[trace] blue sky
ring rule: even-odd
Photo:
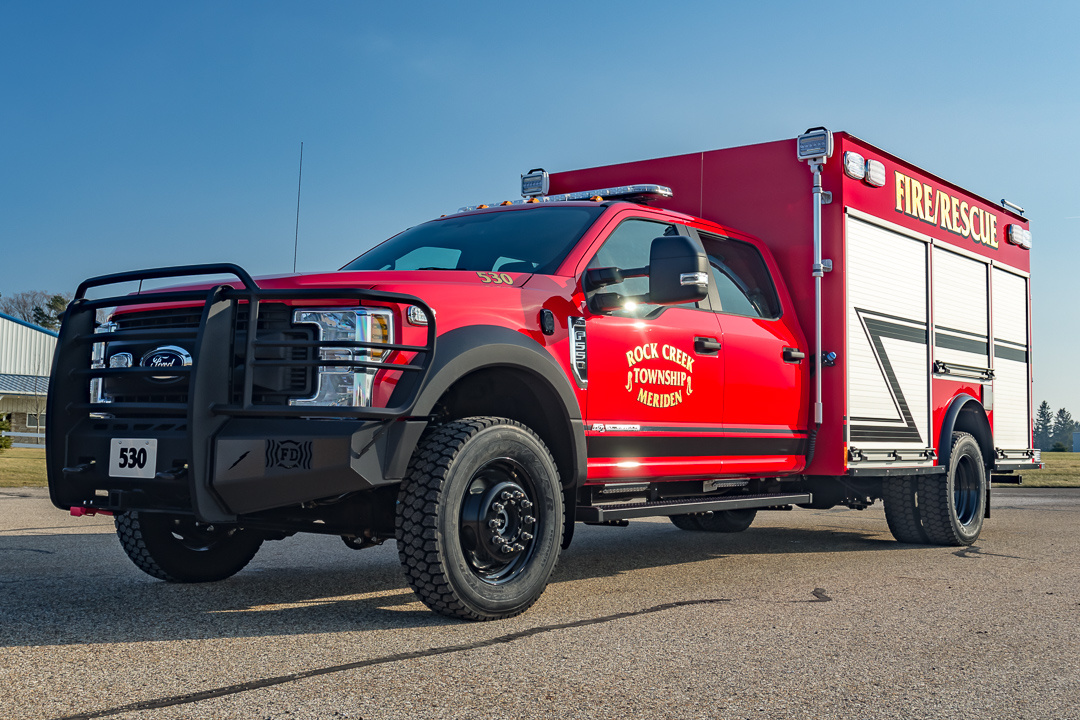
[[[69,292],[88,275],[169,264],[232,260],[258,275],[292,270],[299,144],[305,142],[298,270],[334,269],[386,235],[467,204],[517,197],[518,174],[535,166],[561,170],[787,138],[815,124],[848,131],[990,199],[1006,198],[1026,208],[1032,221],[1035,397],[1080,415],[1080,386],[1073,371],[1080,349],[1076,288],[1080,267],[1080,148],[1076,132],[1080,115],[1080,4],[1031,2],[800,3],[642,2],[599,3],[297,2],[4,2],[0,6],[0,294],[32,289]]]

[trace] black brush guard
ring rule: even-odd
[[[423,422],[393,422],[408,417],[427,376],[435,350],[434,312],[420,299],[410,295],[351,288],[282,290],[260,288],[246,271],[232,263],[173,267],[106,275],[83,281],[64,315],[55,352],[47,404],[46,455],[51,499],[57,507],[111,510],[135,509],[193,513],[203,522],[230,522],[239,515],[375,487],[393,481],[385,472],[387,464],[405,465],[408,440],[418,438]],[[428,318],[426,343],[420,346],[360,341],[260,340],[257,332],[260,303],[352,300],[418,306]],[[266,405],[253,403],[255,372],[261,368],[325,367],[373,368],[399,374],[390,407],[355,407]],[[91,381],[96,378],[162,374],[160,367],[92,368],[93,344],[121,341],[178,341],[193,340],[190,367],[169,367],[169,376],[188,376],[187,403],[91,403]],[[198,328],[129,329],[95,333],[97,309],[166,303],[203,304]],[[158,442],[158,460],[154,478],[116,478],[108,476],[110,444],[114,438],[155,438]],[[314,360],[259,359],[257,348],[351,348],[401,351],[415,354],[407,365],[363,360],[321,360],[317,351]],[[141,294],[87,300],[89,289],[126,282],[229,274],[239,279],[204,290],[155,291]],[[237,307],[247,306],[248,321],[243,353],[234,348]],[[287,460],[274,459],[272,450],[285,445],[294,451]],[[244,357],[239,369],[235,367],[235,355]]]

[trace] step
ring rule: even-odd
[[[810,503],[812,499],[811,493],[778,493],[776,494],[748,495],[711,499],[697,498],[689,499],[685,498],[634,503],[620,503],[584,506],[578,506],[575,520],[583,522],[603,522],[615,520],[744,509],[757,509]]]

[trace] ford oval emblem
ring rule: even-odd
[[[184,349],[176,346],[163,346],[155,349],[142,356],[140,363],[141,367],[154,368],[173,368],[191,366],[193,357]],[[177,381],[181,376],[173,375],[152,375],[149,379],[160,382]]]

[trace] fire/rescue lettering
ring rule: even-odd
[[[995,249],[999,247],[997,236],[997,215],[936,189],[931,184],[923,183],[896,170],[895,175],[895,211],[939,227],[949,232]]]

